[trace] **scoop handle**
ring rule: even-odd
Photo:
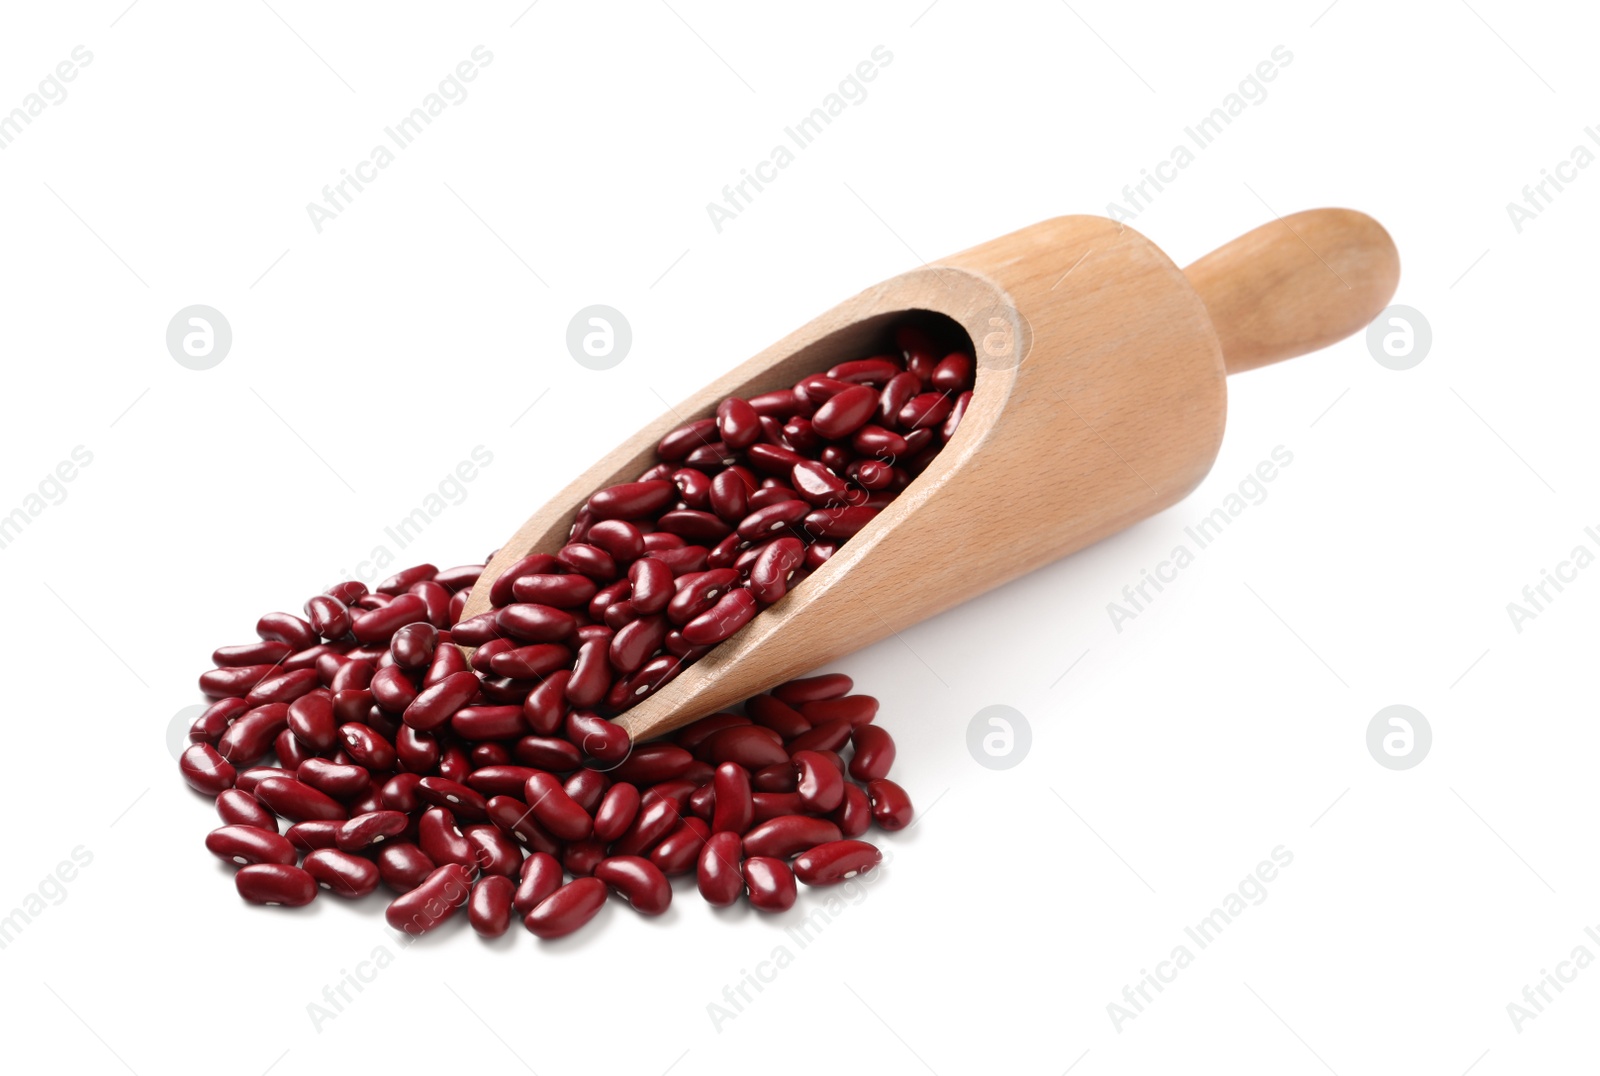
[[[1399,278],[1399,256],[1391,237],[1375,219],[1351,209],[1325,208],[1300,212],[1269,222],[1235,239],[1186,267],[1185,275],[1204,301],[1221,345],[1227,372],[1237,373],[1318,350],[1361,330],[1390,303]]]

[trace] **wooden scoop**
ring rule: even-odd
[[[488,587],[508,566],[531,552],[553,553],[565,542],[575,514],[593,491],[632,479],[656,462],[652,450],[666,432],[712,414],[721,399],[773,391],[874,350],[888,326],[915,311],[942,313],[965,329],[976,347],[975,393],[956,434],[919,477],[818,570],[729,639],[617,719],[637,742],[658,736],[857,650],[1150,516],[1186,496],[1209,471],[1220,445],[1226,410],[1225,376],[1316,350],[1361,329],[1387,305],[1397,285],[1399,256],[1387,232],[1366,214],[1321,208],[1267,223],[1182,270],[1135,230],[1103,218],[1076,215],[1048,220],[884,282],[846,301],[714,382],[626,441],[529,518],[494,556],[466,603],[462,619],[489,610]]]

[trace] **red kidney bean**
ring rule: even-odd
[[[424,563],[404,569],[392,575],[378,584],[375,589],[379,594],[398,595],[406,591],[416,583],[433,579],[439,570],[433,565]]]
[[[408,814],[392,809],[381,809],[353,816],[339,825],[335,833],[334,842],[338,850],[349,853],[360,851],[406,832],[409,827]]]
[[[790,764],[779,764],[762,768],[751,775],[752,790],[766,793],[779,792],[793,793],[797,791],[798,780],[794,766]]]
[[[500,705],[496,706],[467,706],[457,710],[450,720],[450,727],[459,736],[468,741],[501,740],[515,740],[530,731],[521,706]]]
[[[369,715],[376,702],[373,692],[369,689],[348,689],[334,692],[331,696],[331,705],[335,722],[340,725],[359,722]]]
[[[630,567],[628,577],[631,584],[631,599],[635,609],[642,616],[649,616],[663,611],[674,595],[672,568],[663,560],[649,555],[635,561]]]
[[[757,695],[746,701],[746,712],[752,721],[775,732],[784,739],[792,739],[810,730],[813,726],[801,713],[775,697],[768,695]]]
[[[799,708],[802,714],[816,726],[838,720],[845,720],[853,726],[868,724],[873,720],[878,710],[878,700],[872,696],[862,695],[851,695],[843,697],[802,703]]]
[[[881,862],[881,852],[874,846],[863,841],[842,839],[817,845],[797,856],[791,865],[798,880],[809,886],[821,886],[839,883],[871,870]]]
[[[336,763],[325,759],[315,757],[306,760],[297,767],[296,776],[300,781],[339,800],[354,800],[365,794],[371,786],[370,772],[360,766]]]
[[[272,742],[288,725],[289,708],[283,703],[268,703],[250,709],[231,724],[216,743],[216,752],[235,765],[249,765],[262,759],[272,747]]]
[[[866,792],[871,804],[873,820],[885,831],[895,831],[905,828],[912,820],[914,812],[908,795],[903,788],[896,783],[887,779],[877,779],[868,783]]]
[[[336,743],[337,724],[333,710],[332,694],[325,691],[317,691],[302,696],[289,704],[285,713],[286,726],[299,741],[312,751],[320,753],[330,750]]]
[[[686,811],[689,799],[698,787],[696,782],[688,779],[674,779],[648,786],[641,793],[641,805],[647,806],[656,799],[664,799],[672,803],[680,814]]]
[[[730,637],[753,618],[758,609],[755,597],[746,588],[738,588],[729,591],[711,608],[683,626],[682,631],[684,639],[697,646],[716,644]]]
[[[376,861],[383,883],[398,894],[415,890],[437,867],[416,844],[398,842],[388,844],[379,851]]]
[[[445,725],[457,711],[464,706],[479,692],[479,680],[471,671],[464,671],[452,674],[441,681],[417,694],[412,702],[403,709],[402,718],[405,724],[420,731],[431,732]]]
[[[252,827],[274,834],[278,834],[278,826],[276,817],[260,805],[253,796],[235,788],[228,788],[218,793],[216,800],[218,815],[225,824]]]
[[[673,741],[699,758],[702,746],[712,735],[726,728],[751,724],[750,719],[740,714],[721,712],[699,719],[685,726],[675,734]]]
[[[254,795],[260,782],[269,777],[283,777],[294,778],[294,772],[279,767],[257,766],[239,772],[233,783],[233,787],[250,794]]]
[[[562,864],[566,872],[576,877],[586,877],[592,875],[594,866],[607,855],[607,847],[597,840],[591,838],[587,840],[567,843],[560,852]]]
[[[790,753],[807,750],[820,751],[829,750],[836,751],[843,747],[849,740],[853,727],[848,719],[837,719],[816,726],[809,731],[789,741],[787,746]]]
[[[679,826],[651,850],[648,860],[669,877],[690,873],[695,869],[699,853],[709,836],[709,826],[699,818],[691,817],[684,819]]]
[[[531,809],[520,799],[507,795],[497,795],[488,800],[486,806],[488,816],[493,824],[512,836],[515,840],[533,850],[553,854],[560,850],[561,844],[537,822]]]
[[[668,632],[667,618],[660,615],[640,617],[621,628],[611,640],[609,647],[609,663],[616,671],[626,674],[637,671],[661,646]]]
[[[476,873],[469,867],[458,863],[447,863],[434,869],[422,883],[393,900],[386,911],[386,920],[391,927],[417,937],[439,927],[469,900]]]
[[[541,643],[562,642],[571,636],[577,625],[570,612],[551,606],[534,603],[515,603],[499,609],[495,614],[497,627],[506,635],[525,643]]]
[[[679,575],[703,570],[706,566],[708,551],[705,547],[697,545],[681,545],[677,547],[654,550],[647,554],[647,558],[658,560],[667,566],[675,575]]]
[[[338,830],[342,823],[335,820],[308,820],[290,825],[284,835],[295,848],[301,851],[309,851],[336,847],[336,838]]]
[[[486,798],[478,792],[464,784],[442,776],[426,776],[419,782],[417,792],[423,802],[442,808],[457,818],[471,820],[480,820],[486,817]]]
[[[597,770],[584,768],[578,770],[565,780],[563,787],[567,794],[585,811],[592,815],[611,783],[609,776]]]
[[[353,618],[350,633],[358,642],[367,643],[387,642],[395,632],[407,624],[426,620],[428,611],[426,602],[418,595],[402,594],[392,600],[386,605],[359,613]]]
[[[454,599],[449,590],[433,581],[422,581],[412,585],[407,592],[423,599],[428,623],[437,629],[447,627],[453,618],[452,608],[455,604]]]
[[[880,423],[886,425],[898,423],[900,413],[906,404],[922,390],[922,379],[914,373],[908,371],[896,375],[887,382],[880,393],[877,411],[877,416]]]
[[[256,706],[271,703],[288,703],[317,688],[320,682],[319,676],[314,668],[303,668],[280,672],[264,678],[256,683],[245,695],[246,701]]]
[[[202,743],[194,743],[184,750],[179,759],[180,771],[186,780],[195,790],[208,795],[215,796],[234,786],[238,770],[209,745]]]
[[[757,825],[744,835],[744,846],[747,854],[787,858],[818,844],[840,839],[838,827],[827,819],[798,814],[775,817]]]
[[[878,391],[868,385],[853,385],[834,393],[821,404],[811,419],[812,426],[818,434],[831,440],[846,438],[866,423],[876,411],[880,395]]]
[[[567,712],[565,693],[571,672],[564,670],[552,674],[530,692],[523,704],[523,714],[533,732],[542,736],[552,735],[560,729]]]
[[[206,839],[206,848],[225,862],[240,866],[259,863],[294,864],[298,858],[295,849],[289,840],[277,833],[242,825],[226,825],[211,832]]]
[[[717,429],[722,440],[731,447],[737,449],[747,448],[759,438],[761,431],[758,412],[746,401],[735,396],[722,401],[717,410]]]
[[[906,403],[901,409],[897,417],[900,425],[909,430],[941,426],[952,410],[952,403],[949,392],[931,392],[918,395]]]
[[[681,812],[676,803],[665,798],[656,798],[648,802],[642,802],[642,807],[632,823],[621,837],[612,843],[612,853],[620,855],[636,855],[645,853],[677,826]]]
[[[846,783],[842,803],[827,817],[839,827],[842,837],[848,839],[858,837],[867,831],[872,821],[871,804],[865,792],[858,785]]]
[[[586,839],[591,835],[593,821],[590,815],[568,795],[561,783],[549,773],[537,772],[528,778],[525,789],[525,799],[541,825],[560,840],[579,841]]]
[[[534,774],[535,769],[525,765],[496,764],[480,767],[468,776],[465,783],[473,790],[485,796],[509,795],[516,796],[521,794],[528,778]]]
[[[608,890],[606,882],[592,877],[580,877],[562,886],[542,901],[523,917],[524,926],[537,937],[548,940],[563,937],[576,931],[593,919],[605,902]]]
[[[262,664],[211,669],[201,674],[198,681],[200,690],[210,697],[217,698],[243,696],[261,679],[276,672],[279,666]]]
[[[440,761],[442,753],[437,738],[431,734],[420,732],[407,726],[401,726],[394,741],[397,765],[401,770],[413,775],[422,775],[435,771]]]
[[[391,665],[376,671],[370,683],[371,698],[386,710],[392,713],[402,713],[417,696],[417,690],[404,670]]]
[[[543,852],[533,852],[523,861],[519,874],[520,880],[513,895],[512,906],[519,915],[525,915],[562,885],[563,869],[560,863],[553,855]]]
[[[742,834],[752,825],[754,807],[749,773],[745,768],[734,762],[725,762],[717,766],[713,780],[714,804],[711,828],[713,832],[732,832]]]
[[[933,388],[941,391],[958,393],[971,387],[973,374],[973,363],[971,358],[959,352],[955,352],[948,355],[935,366],[930,378]]]
[[[321,888],[341,897],[354,899],[366,896],[376,889],[380,880],[380,868],[370,860],[335,849],[321,849],[310,852],[305,858],[303,868]]]
[[[495,825],[482,824],[465,827],[464,835],[474,851],[478,867],[485,873],[513,877],[519,872],[523,855],[516,842]]]
[[[713,734],[705,743],[707,758],[714,763],[736,762],[750,772],[770,765],[788,762],[789,757],[776,733],[757,725],[743,725],[729,728]]]
[[[812,507],[807,501],[796,498],[787,498],[753,510],[738,525],[736,529],[739,536],[747,540],[754,541],[786,533],[803,519],[812,511]]]
[[[470,771],[468,757],[461,747],[453,745],[442,751],[437,773],[439,777],[460,783],[464,782]]]
[[[393,745],[372,727],[358,723],[349,723],[340,727],[339,736],[350,759],[370,771],[387,772],[393,769],[398,758]]]
[[[247,902],[271,906],[298,907],[308,904],[316,897],[317,885],[312,876],[304,870],[290,864],[272,863],[258,863],[242,867],[235,876],[236,886],[240,896]]]
[[[887,464],[876,460],[861,461],[854,470],[854,478],[864,488],[870,491],[885,490],[892,483],[894,476],[893,468]]]
[[[470,926],[480,935],[489,938],[501,937],[509,928],[513,912],[512,901],[516,885],[510,878],[498,875],[489,875],[479,879],[472,891],[468,905],[468,915]]]
[[[586,606],[594,597],[598,589],[595,583],[584,575],[574,574],[536,574],[522,577],[513,584],[512,592],[516,602],[540,604],[562,609],[580,608]]]
[[[632,744],[625,729],[589,711],[580,709],[567,714],[565,728],[567,739],[577,746],[585,755],[605,763],[616,763],[627,757],[631,750]]]
[[[855,728],[852,733],[854,751],[849,766],[849,775],[859,781],[865,782],[885,778],[891,769],[896,753],[894,741],[887,731],[876,725],[867,724]]]
[[[836,380],[857,384],[873,385],[880,387],[902,370],[901,365],[885,356],[860,360],[854,360],[838,364],[828,370],[827,376]]]
[[[438,807],[430,807],[422,813],[417,826],[417,843],[426,856],[436,864],[453,863],[475,866],[477,862],[476,854],[471,844],[455,822],[449,811]]]
[[[610,772],[616,780],[631,782],[637,785],[654,785],[681,777],[695,761],[688,751],[677,745],[666,743],[652,743],[639,746],[620,764]]]
[[[594,640],[581,645],[569,680],[566,687],[566,700],[574,706],[585,709],[596,705],[603,700],[612,685],[613,675],[609,659],[609,644],[600,640]]]
[[[643,556],[645,551],[644,538],[640,528],[624,520],[602,520],[590,526],[585,536],[586,541],[602,549],[617,562],[631,562]]]
[[[214,665],[225,668],[258,665],[275,666],[289,656],[295,648],[284,642],[273,640],[262,640],[250,643],[220,647],[213,651],[212,658]]]
[[[620,781],[609,788],[594,813],[592,827],[594,839],[608,844],[620,838],[634,822],[640,808],[640,795],[636,786],[625,781]]]
[[[609,582],[615,580],[618,574],[618,568],[614,559],[607,553],[598,547],[584,543],[570,542],[556,554],[557,562],[575,572],[580,573],[600,582]]]
[[[849,694],[855,683],[842,672],[825,672],[820,676],[808,676],[773,687],[773,697],[791,706],[802,706],[806,703],[817,703],[828,698],[841,698]]]
[[[780,816],[800,813],[806,808],[796,792],[768,793],[764,792],[752,792],[752,823],[759,824]]]
[[[215,746],[232,721],[252,707],[242,698],[231,697],[217,700],[206,707],[191,725],[188,735],[190,741]]]
[[[295,651],[307,649],[318,642],[318,634],[309,623],[301,618],[285,612],[264,614],[257,622],[256,630],[261,639],[285,643]]]
[[[665,873],[647,859],[625,855],[606,858],[595,865],[593,876],[615,890],[642,914],[654,916],[664,913],[671,904],[672,890]]]
[[[380,804],[385,809],[395,810],[409,814],[420,810],[421,800],[417,792],[421,777],[418,773],[398,774],[386,782],[380,791]]]
[[[262,779],[255,787],[254,794],[265,806],[276,814],[293,822],[316,820],[342,821],[348,817],[348,810],[336,800],[294,778],[273,776]]]
[[[797,888],[794,874],[782,859],[764,856],[751,856],[743,861],[740,868],[748,892],[751,905],[761,911],[770,912],[782,912],[792,907],[797,899]]]
[[[639,519],[654,516],[677,500],[678,490],[670,481],[653,481],[626,483],[601,490],[590,497],[587,504],[596,519]]]
[[[700,853],[696,870],[698,890],[707,902],[718,907],[732,905],[745,891],[745,882],[741,872],[742,854],[742,842],[739,834],[732,832],[718,832],[709,837]]]
[[[817,814],[826,814],[839,806],[843,799],[845,783],[842,773],[833,761],[816,751],[798,751],[791,755],[797,779],[796,790],[807,809]]]
[[[349,606],[363,595],[368,594],[368,588],[364,583],[354,580],[345,580],[328,588],[323,593],[337,598]]]
[[[817,509],[808,513],[804,518],[804,528],[807,533],[826,538],[849,538],[868,524],[878,513],[878,509],[866,505]]]
[[[954,435],[970,404],[973,395],[971,390],[960,394],[957,398],[949,414],[940,428],[940,434],[943,441],[948,442]]]
[[[837,543],[825,542],[814,542],[807,548],[805,565],[806,571],[813,571],[822,566],[837,551]]]
[[[514,756],[518,763],[541,770],[559,773],[574,770],[582,764],[582,754],[574,744],[564,739],[529,736],[518,740],[514,750]]]
[[[431,623],[419,622],[406,625],[397,630],[390,641],[390,652],[396,665],[406,669],[417,669],[429,664],[437,647],[438,631]]]

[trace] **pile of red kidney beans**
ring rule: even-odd
[[[257,622],[258,641],[218,649],[199,686],[213,701],[193,724],[179,768],[192,788],[214,798],[223,825],[207,836],[207,848],[233,866],[239,895],[253,903],[299,907],[324,890],[342,897],[365,897],[383,884],[395,894],[386,915],[391,926],[415,936],[437,927],[465,906],[471,926],[488,937],[505,933],[515,915],[539,938],[567,936],[593,918],[613,890],[646,916],[667,910],[673,876],[693,874],[706,901],[781,912],[795,904],[798,884],[833,885],[877,866],[881,853],[860,838],[873,825],[890,832],[911,823],[908,794],[888,777],[896,746],[875,720],[878,704],[839,673],[796,680],[680,729],[667,740],[634,746],[613,717],[647,697],[814,571],[917,476],[952,435],[972,395],[972,354],[940,346],[936,333],[902,324],[885,353],[843,363],[786,389],[720,403],[715,417],[685,424],[660,441],[657,464],[633,481],[595,492],[576,516],[568,542],[556,553],[525,556],[491,582],[490,611],[463,621],[460,613],[484,566],[406,568],[375,587],[345,581],[306,601],[303,616],[270,612]]]

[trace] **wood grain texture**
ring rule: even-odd
[[[465,606],[463,619],[488,609],[488,587],[508,565],[532,551],[555,552],[590,492],[634,478],[654,463],[654,445],[677,425],[712,415],[719,400],[787,387],[803,376],[869,352],[887,327],[910,311],[934,311],[958,322],[974,341],[978,361],[974,396],[956,435],[917,479],[819,570],[655,694],[617,718],[637,742],[660,735],[828,663],[1129,526],[1183,498],[1206,475],[1219,449],[1226,413],[1224,347],[1241,369],[1318,346],[1373,302],[1385,285],[1362,283],[1356,302],[1321,285],[1283,240],[1284,224],[1266,225],[1195,264],[1200,292],[1156,246],[1134,230],[1100,217],[1073,216],[1048,220],[866,289],[736,368],[635,434],[532,515],[493,557]],[[1385,270],[1366,242],[1340,243],[1338,222],[1295,219],[1349,277]],[[1257,308],[1277,300],[1295,304],[1313,328]],[[1211,321],[1218,314],[1247,322],[1218,332]]]
[[[1400,257],[1388,233],[1371,217],[1350,209],[1319,209],[1297,213],[1260,226],[1191,264],[1185,273],[1205,302],[1219,336],[1229,373],[1237,373],[1320,349],[1362,329],[1388,305],[1398,283]]]

